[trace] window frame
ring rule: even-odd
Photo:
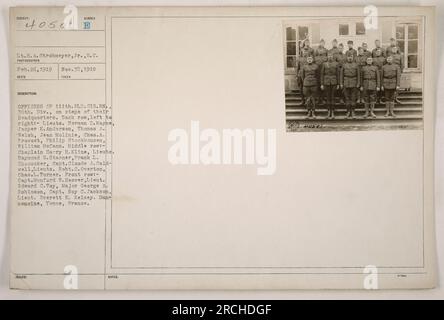
[[[421,49],[421,43],[420,39],[421,29],[421,24],[418,22],[411,22],[397,21],[394,27],[395,29],[395,38],[398,42],[399,40],[404,42],[404,47],[400,48],[402,52],[402,56],[403,62],[404,67],[403,72],[421,72],[421,64],[420,57],[422,56]],[[413,54],[409,54],[408,44],[409,40],[413,40],[417,41],[417,52]],[[408,67],[408,55],[416,55],[417,59],[417,67]],[[409,32],[408,28],[413,25],[417,27],[417,37],[414,39],[409,39]],[[397,37],[396,28],[403,27],[404,29],[404,37],[405,38],[401,39]]]
[[[287,62],[288,57],[295,57],[295,59],[298,59],[299,55],[299,50],[298,45],[300,40],[299,37],[298,27],[302,26],[308,28],[308,38],[310,42],[311,47],[314,47],[315,44],[312,43],[312,36],[311,31],[312,33],[311,27],[309,24],[305,25],[301,23],[286,23],[284,24],[283,25],[283,30],[284,38],[283,36],[284,46],[284,63],[285,73],[288,74],[294,74],[296,68],[294,67],[289,67],[288,64],[288,60]],[[296,44],[296,55],[287,55],[287,46],[288,42],[295,42]],[[287,28],[291,28],[295,29],[296,33],[296,40],[292,40],[288,41],[287,38],[287,34],[286,32]]]

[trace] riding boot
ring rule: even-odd
[[[369,114],[369,103],[366,103],[364,104],[365,110],[364,118],[368,118]]]
[[[390,114],[390,105],[391,103],[387,101],[385,102],[386,110],[386,115],[385,113],[384,117],[388,117]]]
[[[374,112],[375,107],[375,103],[371,103],[370,106],[370,115],[372,118],[376,118],[376,114]]]
[[[345,118],[349,118],[351,114],[350,113],[350,108],[348,104],[346,104],[345,107],[346,111]]]
[[[391,102],[390,111],[390,113],[392,117],[396,117],[395,113],[394,112],[395,103],[393,102]]]

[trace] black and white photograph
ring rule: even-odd
[[[366,17],[344,18],[302,18],[284,22],[285,105],[287,132],[308,131],[394,130],[399,129],[423,129],[423,58],[424,28],[423,17],[385,17],[378,18],[376,23],[368,25]]]

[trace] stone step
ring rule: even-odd
[[[412,90],[412,91],[403,90],[399,90],[398,93],[398,94],[403,95],[420,96],[422,96],[422,91],[416,91]],[[300,94],[301,90],[297,89],[297,90],[286,91],[285,94]]]
[[[422,108],[415,107],[409,108],[406,107],[404,108],[395,107],[394,111],[403,112],[422,112]],[[302,113],[307,111],[307,109],[305,108],[287,107],[286,110],[287,113],[293,113],[293,112],[297,113],[302,112]],[[327,112],[328,110],[325,106],[320,106],[316,108],[316,111]],[[385,112],[386,108],[381,107],[377,107],[373,110],[376,112]],[[335,111],[346,111],[346,110],[344,106],[340,106],[336,108],[335,107]],[[365,108],[359,107],[355,111],[362,112],[360,111],[365,112]]]
[[[384,120],[394,121],[411,120],[422,120],[422,116],[412,115],[398,115],[394,118],[390,117],[386,117],[383,115],[379,115],[375,118],[363,118],[362,114],[356,114],[356,119],[346,118],[345,113],[341,114],[335,114],[335,119],[327,119],[325,115],[320,113],[316,115],[316,118],[306,118],[306,115],[297,116],[293,115],[289,116],[287,114],[286,119],[288,121],[296,120],[303,121],[314,121],[318,122],[321,121],[325,122],[329,122],[337,120],[341,120],[341,122],[338,122],[338,126],[342,121],[353,121],[357,122],[361,121]]]
[[[418,108],[422,108],[422,102],[404,101],[401,102],[403,103],[397,103],[396,102],[395,107],[400,108],[410,108],[414,107]],[[299,108],[305,108],[305,105],[300,105],[301,101],[289,101],[291,102],[286,102],[286,108],[292,107]],[[339,103],[339,99],[336,104],[337,108],[345,105],[343,103]],[[385,107],[385,106],[384,102],[380,104],[376,104],[376,107]],[[320,107],[325,106],[324,102],[317,105]],[[363,104],[358,102],[358,106],[363,106]]]

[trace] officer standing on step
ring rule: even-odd
[[[301,103],[298,105],[305,105],[305,97],[303,91],[302,71],[303,68],[306,63],[307,65],[307,61],[308,55],[309,57],[308,51],[302,51],[302,56],[299,57],[297,63],[297,72],[296,70],[297,75],[297,79],[298,87],[300,88],[301,96]]]
[[[402,55],[397,47],[392,47],[392,54],[393,64],[397,64],[401,71],[402,74],[403,66],[403,59]],[[398,96],[398,92],[395,92],[395,102],[401,104],[401,101],[399,101]]]
[[[375,52],[374,51],[373,64],[378,68],[380,76],[382,73],[382,68],[386,61],[385,57],[382,56],[382,52],[381,48],[377,48]],[[381,91],[377,91],[376,94],[377,104],[381,103]]]
[[[397,46],[397,42],[395,38],[391,38],[390,41],[390,45],[386,50],[386,57],[391,56],[394,52],[399,53],[401,51],[399,47]],[[396,50],[392,49],[395,48],[396,48]]]
[[[362,47],[358,47],[358,54],[356,58],[355,57],[356,61],[361,71],[362,69],[362,67],[366,65],[366,61],[367,57],[365,54],[364,48]],[[357,94],[358,96],[358,102],[359,104],[363,103],[363,96],[359,90]]]
[[[355,59],[357,55],[357,51],[353,48],[353,42],[354,41],[350,40],[348,42],[347,40],[348,49],[346,53],[348,55],[350,53],[354,54],[353,55],[353,59]]]
[[[385,97],[386,111],[385,117],[391,116],[395,118],[394,109],[395,92],[399,89],[401,75],[401,71],[398,65],[394,64],[392,56],[387,56],[387,64],[382,67],[382,73],[381,77],[382,79],[382,84],[381,89],[384,90]]]
[[[313,62],[313,57],[309,55],[307,59],[307,63],[303,66],[301,75],[303,83],[303,92],[306,100],[306,104],[308,113],[307,114],[307,118],[313,117],[314,118],[316,117],[315,113],[319,82],[318,83],[319,70],[318,65]]]
[[[355,118],[355,111],[356,105],[357,93],[360,87],[360,69],[358,65],[354,60],[354,53],[351,51],[347,51],[347,62],[343,66],[341,71],[340,82],[341,88],[345,89],[344,90],[345,104],[347,112],[346,115],[347,118]]]
[[[334,56],[336,62],[337,61],[338,62],[339,72],[341,73],[342,68],[346,61],[346,56],[343,52],[344,48],[344,46],[341,42],[338,46],[337,51]],[[341,99],[340,100],[341,103],[345,103],[344,101],[344,97],[343,90],[341,89],[337,92],[337,96]]]
[[[361,72],[361,87],[360,89],[363,95],[364,101],[365,111],[364,118],[367,118],[369,115],[373,118],[377,118],[374,112],[376,97],[376,92],[380,90],[380,76],[379,71],[377,66],[373,65],[373,61],[372,57],[368,57],[366,61],[366,65],[362,67]]]
[[[319,47],[315,50],[315,54],[314,61],[318,66],[318,67],[320,71],[323,64],[323,63],[327,61],[327,55],[328,51],[325,47],[325,41],[321,38]],[[318,95],[318,103],[319,103],[323,102],[325,98],[324,96],[324,92],[320,91]]]
[[[339,64],[334,59],[333,52],[329,51],[327,57],[327,61],[323,63],[320,72],[320,77],[321,89],[325,94],[327,103],[328,113],[327,118],[334,118],[335,100],[335,93],[339,88]]]
[[[381,46],[380,41],[381,40],[377,39],[375,41],[375,47],[372,51],[372,57],[375,58],[376,56],[376,51],[379,50],[380,50],[381,54],[379,55],[385,58],[385,51]]]

